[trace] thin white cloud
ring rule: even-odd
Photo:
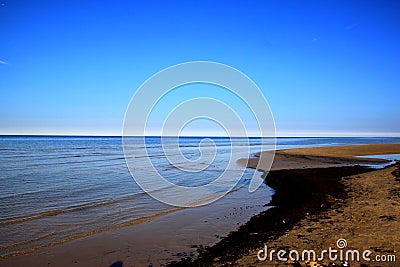
[[[0,64],[9,64],[7,62],[0,60]]]

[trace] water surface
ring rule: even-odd
[[[146,223],[151,219],[175,213],[177,209],[155,200],[142,191],[131,177],[124,159],[121,137],[74,137],[40,136],[1,136],[0,141],[0,225],[1,229],[0,248],[0,256],[16,255],[28,252],[126,226]],[[247,146],[247,140],[238,138],[233,142],[228,138],[210,138],[216,146],[216,157],[211,166],[199,173],[183,173],[166,160],[159,137],[146,137],[146,144],[148,155],[138,155],[143,157],[149,156],[158,170],[175,183],[187,186],[197,186],[210,182],[226,169],[232,145],[239,146]],[[232,210],[252,200],[255,208],[236,222],[240,224],[263,209],[263,204],[269,201],[273,190],[264,185],[253,196],[245,190],[255,170],[246,170],[234,191],[221,201]],[[277,148],[282,149],[302,147],[400,142],[400,138],[277,138]],[[188,158],[195,159],[200,156],[198,146],[203,138],[186,137],[179,140],[182,153]],[[250,153],[260,152],[261,138],[250,138]],[[210,235],[216,235],[220,225],[228,224],[226,220],[219,220],[210,230]],[[220,227],[223,233],[236,226]],[[147,170],[138,165],[137,169],[145,175]],[[234,167],[231,175],[238,175]],[[168,139],[164,139],[164,145],[168,145]],[[234,155],[239,159],[242,155]]]

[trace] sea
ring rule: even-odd
[[[5,258],[32,253],[43,249],[106,232],[148,223],[156,218],[174,215],[178,209],[153,198],[143,191],[131,176],[123,152],[122,137],[52,136],[0,136],[0,258]],[[251,156],[260,151],[263,138],[236,138],[234,143],[230,138],[220,137],[206,137],[217,147],[216,156],[211,168],[200,172],[184,172],[171,168],[171,163],[166,160],[162,144],[168,143],[168,138],[146,137],[147,153],[139,156],[149,157],[158,170],[171,181],[184,186],[196,186],[207,183],[214,179],[227,168],[232,146],[249,146]],[[226,207],[227,214],[234,214],[228,209],[235,210],[244,207],[250,207],[245,203],[253,203],[252,208],[241,217],[236,217],[234,226],[226,220],[214,221],[212,226],[205,226],[201,236],[216,236],[223,235],[244,223],[253,215],[263,210],[275,191],[264,184],[252,194],[248,193],[248,186],[253,175],[262,175],[262,173],[247,168],[233,191],[215,202],[216,207]],[[276,138],[276,149],[342,145],[392,143],[400,143],[400,138],[312,138],[282,138]],[[194,159],[204,152],[199,150],[199,145],[205,137],[179,137],[179,144],[182,148],[182,153],[188,157]],[[149,170],[138,165],[134,167],[145,175]],[[238,175],[233,168],[230,175]],[[196,208],[191,208],[191,213],[197,213]]]

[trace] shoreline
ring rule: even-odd
[[[275,193],[272,197],[271,203],[265,204],[271,207],[271,208],[254,216],[245,224],[239,227],[237,231],[232,232],[218,243],[199,252],[199,257],[193,261],[191,258],[185,258],[178,262],[172,262],[167,266],[190,266],[231,265],[250,250],[256,249],[263,246],[263,243],[277,238],[282,235],[307,215],[316,215],[328,209],[334,204],[336,200],[345,198],[344,187],[339,183],[342,177],[364,173],[372,171],[369,167],[356,166],[352,167],[344,166],[346,167],[336,167],[305,169],[279,170],[271,171],[266,179],[267,185],[274,189]],[[325,180],[323,182],[318,178],[323,175]]]
[[[344,201],[347,193],[346,186],[341,184],[342,176],[370,174],[374,170],[367,167],[342,165],[358,163],[358,159],[350,159],[327,158],[320,156],[309,156],[283,155],[274,162],[274,168],[265,179],[265,183],[275,190],[272,199],[266,193],[271,193],[271,188],[266,191],[258,190],[250,195],[247,189],[238,191],[214,203],[195,210],[187,209],[175,212],[136,226],[122,228],[36,251],[36,252],[0,260],[0,266],[24,266],[34,264],[44,266],[107,266],[119,260],[126,266],[140,266],[157,265],[183,266],[236,265],[243,266],[254,265],[254,249],[259,249],[262,243],[277,240],[284,236],[300,222],[309,216],[321,219],[322,213],[329,211],[329,207],[340,205]],[[279,169],[277,163],[288,169]],[[366,159],[377,163],[378,159]],[[263,161],[261,156],[257,161]]]
[[[139,224],[119,228],[56,245],[38,249],[29,253],[0,259],[0,266],[78,266],[82,267],[101,266],[109,266],[118,261],[123,262],[123,266],[165,266],[168,262],[184,257],[197,255],[197,249],[215,244],[224,236],[235,230],[240,225],[245,223],[253,216],[266,209],[263,204],[271,199],[272,191],[264,185],[260,190],[250,195],[245,187],[228,194],[222,199],[211,204],[196,208],[187,208],[164,215]]]
[[[281,165],[274,163],[270,172],[263,176],[265,183],[276,191],[270,203],[266,204],[272,208],[252,217],[248,222],[213,246],[202,249],[196,259],[184,258],[179,261],[172,262],[167,266],[240,266],[255,265],[265,266],[265,262],[257,261],[256,252],[266,243],[278,240],[285,236],[295,228],[301,222],[313,217],[306,230],[312,229],[312,225],[324,218],[325,213],[338,210],[351,198],[354,190],[345,180],[353,181],[355,177],[366,174],[367,180],[377,172],[390,170],[394,177],[398,177],[400,170],[400,162],[395,163],[378,170],[369,167],[356,165],[362,163],[383,163],[389,161],[380,159],[364,158],[354,158],[359,148],[363,150],[362,155],[385,154],[398,154],[400,150],[400,144],[391,145],[372,145],[369,150],[368,145],[344,147],[351,153],[343,155],[343,147],[309,148],[303,153],[291,150],[277,151],[278,158],[285,160],[294,160],[294,166],[300,163],[305,164],[299,168],[280,169]],[[263,158],[261,151],[258,158],[248,159],[247,166],[251,168],[259,168]],[[297,262],[291,264],[275,261],[272,266],[307,266]],[[295,245],[296,239],[292,239],[290,243],[284,245],[278,241],[274,245],[286,248]],[[309,167],[310,160],[314,162],[314,168]],[[333,225],[340,223],[332,221],[328,222]],[[342,166],[348,163],[354,166]],[[396,251],[387,248],[386,251]],[[365,264],[359,266],[374,266]],[[400,199],[400,191],[397,195]],[[355,224],[350,227],[357,227]]]

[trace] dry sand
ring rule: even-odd
[[[350,249],[357,250],[361,253],[365,250],[371,250],[370,262],[363,260],[360,254],[360,262],[349,261],[350,266],[400,266],[400,164],[389,168],[343,178],[342,182],[349,193],[344,200],[332,199],[333,205],[329,210],[313,215],[308,216],[299,222],[288,232],[267,244],[270,249],[285,249],[301,251],[313,249],[319,252],[330,247],[337,249],[337,239],[343,239],[347,240],[347,246],[343,251]],[[235,262],[239,266],[294,266],[280,261],[264,262],[257,260],[257,250],[253,250]],[[375,255],[395,255],[397,262],[373,262]],[[330,262],[327,257],[321,263],[327,266]],[[305,260],[301,265],[306,266]]]
[[[341,266],[340,261],[332,261],[327,257],[318,263],[296,262],[283,262],[277,260],[276,253],[273,261],[261,261],[257,259],[257,254],[266,244],[270,249],[290,251],[314,250],[318,253],[329,248],[337,249],[337,240],[341,238],[347,240],[347,246],[343,250],[345,254],[348,249],[358,250],[361,254],[365,250],[371,250],[370,262],[363,260],[361,255],[361,262],[349,261],[350,266],[400,266],[400,163],[378,170],[369,169],[353,165],[358,164],[378,164],[386,161],[377,159],[354,158],[358,156],[385,154],[400,154],[400,144],[378,144],[376,145],[361,145],[297,149],[277,151],[273,166],[266,179],[267,184],[277,191],[270,204],[272,208],[254,217],[247,223],[212,247],[205,249],[195,261],[188,259],[173,265],[180,266]],[[248,161],[248,166],[262,170],[264,161],[272,155],[268,152],[263,152]],[[391,258],[391,262],[379,262],[373,261],[377,255]],[[393,263],[393,255],[397,261]],[[242,164],[248,160],[242,159]]]

